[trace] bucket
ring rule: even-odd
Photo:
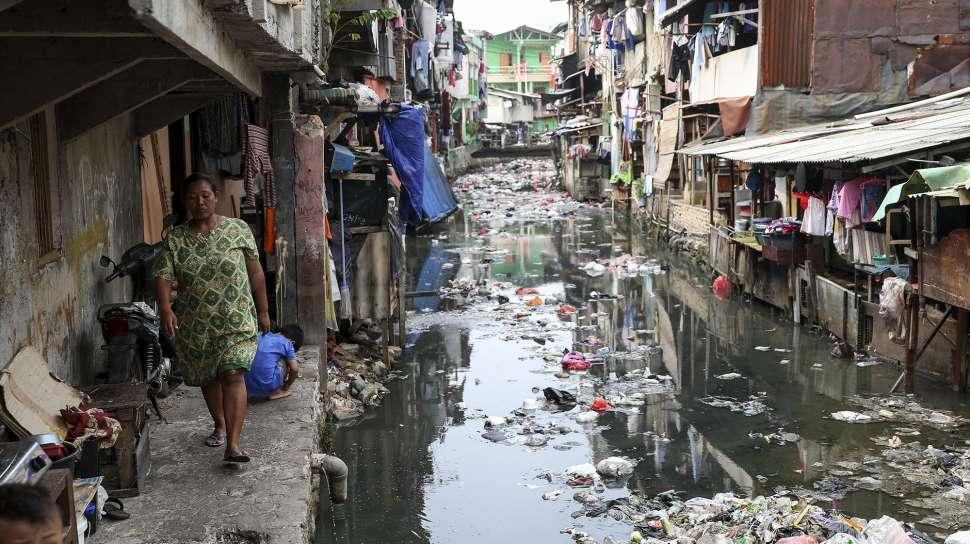
[[[69,452],[65,456],[53,461],[50,469],[69,469],[73,475],[75,466],[81,451],[81,450],[73,444],[65,441],[62,445]]]
[[[749,224],[749,219],[739,219],[735,221],[735,230],[738,232],[747,232]]]

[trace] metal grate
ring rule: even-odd
[[[54,245],[53,224],[50,183],[51,179],[47,121],[45,111],[31,117],[29,123],[31,142],[31,160],[34,183],[33,188],[33,197],[39,256],[42,261],[48,260],[55,249]]]
[[[862,328],[858,344],[862,347],[865,347],[871,345],[873,340],[874,317],[870,315],[864,315],[863,317]]]

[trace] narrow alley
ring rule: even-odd
[[[434,231],[409,242],[408,266],[415,291],[442,293],[414,298],[407,344],[383,406],[334,431],[335,453],[350,466],[349,503],[321,510],[317,542],[562,542],[572,537],[581,542],[626,542],[633,531],[663,539],[678,534],[649,528],[660,517],[647,506],[620,509],[608,502],[633,496],[645,501],[672,492],[676,502],[734,492],[739,497],[789,497],[871,520],[888,515],[931,533],[953,531],[970,521],[961,500],[917,485],[926,475],[908,474],[905,459],[884,456],[888,441],[900,436],[942,449],[953,445],[969,411],[958,395],[938,386],[921,385],[920,407],[901,405],[916,400],[898,396],[866,425],[836,421],[831,413],[868,411],[870,394],[881,400],[898,375],[898,365],[873,360],[835,359],[828,334],[797,326],[766,304],[738,299],[720,300],[711,293],[709,274],[699,274],[686,259],[656,246],[634,225],[612,219],[609,206],[578,204],[562,193],[544,189],[556,173],[548,160],[516,159],[457,179],[463,211]],[[591,466],[593,481],[577,483],[569,468],[595,465],[613,456],[631,461],[634,470],[620,479],[601,477]],[[565,349],[596,354],[588,371],[563,373],[561,362]],[[579,404],[557,405],[544,397],[546,387],[571,392]],[[612,407],[587,417],[595,398],[604,398]],[[783,516],[771,512],[766,528],[781,531]]]

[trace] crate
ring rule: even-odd
[[[766,245],[763,248],[762,256],[767,260],[775,262],[784,265],[790,265],[804,263],[806,256],[805,246],[798,246],[793,249],[782,249],[776,246]]]
[[[122,429],[113,447],[99,450],[99,464],[104,479],[102,484],[112,497],[123,498],[137,496],[144,488],[147,475],[150,469],[150,439],[147,424],[147,384],[109,384],[89,387],[83,389],[91,398],[90,406],[103,410],[119,420]]]
[[[769,247],[773,247],[779,250],[791,251],[802,245],[800,236],[798,232],[793,232],[786,235],[764,235],[764,246]]]
[[[76,544],[78,540],[73,481],[73,473],[68,469],[50,469],[42,476],[37,485],[45,490],[54,500],[61,517],[63,543],[68,544]]]

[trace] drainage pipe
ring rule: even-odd
[[[348,468],[345,462],[336,456],[324,454],[316,454],[311,457],[311,468],[314,473],[321,474],[327,478],[331,501],[335,504],[343,504],[347,499],[347,488]]]

